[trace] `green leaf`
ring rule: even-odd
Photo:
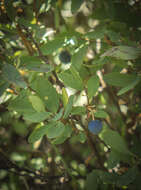
[[[103,182],[109,184],[116,184],[116,182],[119,178],[119,175],[115,173],[109,173],[104,171],[98,170],[100,171],[97,171],[99,175],[99,177],[102,183]]]
[[[90,39],[100,39],[104,37],[106,30],[106,28],[102,26],[103,27],[99,26],[97,27],[96,27],[94,31],[89,32],[85,34],[85,38],[86,37]]]
[[[66,106],[64,113],[64,114],[63,118],[66,119],[69,115],[72,109],[74,97],[74,95],[72,95],[69,97],[68,104]]]
[[[33,131],[30,135],[28,139],[29,144],[30,143],[33,143],[42,138],[47,132],[48,126],[44,126],[38,125]]]
[[[71,12],[74,14],[81,6],[84,1],[85,0],[76,0],[78,1],[74,0],[71,0]]]
[[[94,187],[93,189],[93,185],[96,184],[96,190],[97,189],[99,184],[103,183],[104,184],[112,184],[117,186],[120,187],[126,186],[133,182],[136,178],[138,173],[137,167],[132,167],[134,168],[130,168],[125,174],[121,175],[119,175],[115,173],[111,173],[100,170],[94,170],[89,174],[88,174],[86,182],[86,189],[90,190],[95,189]]]
[[[21,136],[23,136],[27,135],[28,131],[27,125],[23,122],[16,120],[12,122],[13,128],[16,133]]]
[[[32,71],[41,72],[50,72],[54,70],[53,66],[47,64],[39,63],[32,63],[30,64],[25,66],[25,68]]]
[[[132,155],[131,154],[128,149],[123,138],[120,136],[118,132],[112,130],[107,127],[105,127],[102,131],[100,135],[100,139],[101,137],[102,139],[107,145],[111,147],[112,150],[115,150],[124,154],[128,154]]]
[[[141,56],[141,49],[139,48],[127,46],[116,46],[107,51],[103,54],[102,53],[101,57],[110,56],[118,58],[125,60],[132,60],[136,59]]]
[[[6,12],[10,20],[14,21],[16,16],[16,12],[14,7],[13,6],[13,0],[9,1],[10,0],[5,0],[4,3],[4,7],[6,10]]]
[[[140,82],[141,78],[139,77],[138,77],[132,82],[130,82],[132,83],[128,85],[120,90],[117,94],[118,96],[123,94],[132,89]]]
[[[30,101],[34,109],[38,112],[45,112],[45,107],[43,102],[38,96],[34,95],[30,95],[29,97],[29,101]]]
[[[116,151],[112,150],[109,154],[107,162],[107,165],[108,169],[112,169],[117,166],[117,163],[118,165],[120,161],[121,161],[123,160],[118,158],[120,157],[116,155],[119,154],[121,154]]]
[[[41,98],[45,105],[48,110],[52,112],[57,112],[59,105],[59,97],[56,91],[56,90],[48,80],[47,78],[43,77],[40,76],[35,79],[31,85],[33,89],[37,92],[38,96]]]
[[[73,107],[71,111],[71,114],[74,115],[82,115],[86,114],[86,108],[85,107],[77,106],[75,107]]]
[[[95,117],[100,118],[106,118],[108,116],[106,112],[102,110],[97,110],[94,114]]]
[[[24,115],[24,120],[28,120],[29,121],[37,123],[35,122],[41,122],[49,118],[50,118],[51,114],[50,112],[35,112],[31,113],[24,113],[23,117]]]
[[[47,128],[47,137],[50,138],[55,138],[61,135],[62,135],[63,131],[64,133],[65,128],[64,124],[62,122],[58,121],[59,122],[55,122],[50,124],[46,126]]]
[[[98,76],[93,76],[88,80],[87,84],[88,92],[88,97],[91,98],[94,96],[95,96],[96,93],[99,87],[99,80]]]
[[[68,95],[66,90],[63,86],[62,91],[62,98],[64,107],[66,107],[66,106],[68,102]]]
[[[86,55],[88,47],[89,46],[85,45],[83,46],[78,48],[76,52],[73,54],[72,59],[72,63],[73,67],[77,68],[75,69],[80,69],[81,66],[83,62],[84,58]]]
[[[31,113],[35,112],[35,111],[32,106],[32,105],[29,100],[28,97],[28,95],[26,91],[24,90],[22,91],[21,91],[20,95],[19,95],[14,99],[10,102],[8,107],[11,111],[11,109],[20,113]]]
[[[78,72],[73,68],[73,69],[70,70],[70,69],[59,74],[58,75],[59,77],[63,82],[66,86],[73,88],[77,90],[81,90],[83,89],[83,85],[82,80],[80,77]]]
[[[70,125],[66,125],[65,128],[64,132],[61,134],[62,135],[58,137],[51,142],[54,144],[61,144],[65,142],[65,140],[66,140],[71,136],[72,132],[72,127]]]
[[[48,55],[52,54],[54,52],[59,48],[63,46],[64,42],[64,37],[62,38],[57,38],[51,41],[49,41],[45,44],[42,46],[41,45],[41,50],[43,54]]]
[[[31,25],[30,20],[25,19],[22,17],[18,19],[18,23],[21,25],[22,25],[26,27],[32,27],[30,28],[34,29],[38,28],[39,31],[40,29],[36,24],[32,24]]]
[[[135,180],[137,176],[138,172],[138,170],[136,166],[133,167],[129,169],[128,170],[128,171],[119,178],[116,183],[118,186],[127,186]]]
[[[99,179],[98,173],[94,170],[92,172],[87,175],[86,182],[86,190],[97,190],[98,189]]]
[[[22,68],[27,69],[32,71],[43,72],[50,72],[54,69],[53,66],[46,63],[43,63],[39,57],[35,56],[21,56],[20,59],[20,61]]]
[[[107,35],[110,39],[111,41],[117,43],[120,39],[120,34],[117,32],[111,31],[113,30],[107,30],[106,29],[105,34],[107,34]]]
[[[2,72],[3,76],[9,83],[13,83],[13,84],[18,86],[22,88],[26,88],[27,86],[22,77],[18,71],[13,65],[9,64],[4,64],[3,69],[2,67]]]
[[[77,140],[78,141],[82,143],[85,143],[87,139],[87,138],[84,132],[78,132],[80,133],[76,136]]]
[[[99,177],[101,181],[102,182],[110,184],[114,184],[118,186],[118,187],[127,186],[135,180],[138,173],[137,167],[135,167],[128,169],[128,170],[125,174],[121,175],[119,175],[115,173],[110,173],[103,171],[96,171],[99,173]]]
[[[2,96],[2,95],[9,86],[9,83],[4,81],[3,80],[0,84],[0,96]]]
[[[36,56],[29,56],[27,55],[25,56],[26,55],[20,57],[20,63],[22,66],[26,65],[27,66],[31,64],[41,64],[42,63],[40,58]]]
[[[108,74],[107,74],[103,76],[104,81],[110,85],[122,87],[125,87],[129,85],[133,82],[135,81],[137,76],[136,75],[126,74],[122,74],[117,72],[113,72]]]
[[[109,154],[107,162],[108,166],[107,165],[108,169],[111,169],[117,166],[117,164],[118,164],[122,161],[130,164],[131,162],[132,157],[123,153],[113,150],[109,153]]]
[[[52,118],[52,121],[56,121],[60,120],[63,114],[64,110],[63,108],[61,109],[60,110],[60,111],[56,114],[54,118]]]

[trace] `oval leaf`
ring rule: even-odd
[[[34,109],[38,112],[45,112],[45,107],[43,102],[39,97],[34,95],[30,95],[29,97],[29,101],[30,101]]]
[[[22,88],[26,88],[27,86],[19,72],[13,65],[9,64],[4,64],[3,68],[2,69],[2,73],[4,78],[10,83],[12,83]]]

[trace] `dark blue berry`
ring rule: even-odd
[[[99,120],[93,120],[88,123],[88,127],[89,131],[96,135],[100,133],[102,129],[102,122]]]
[[[69,52],[65,50],[61,52],[59,56],[60,61],[65,64],[66,64],[70,63],[71,59],[71,56]]]

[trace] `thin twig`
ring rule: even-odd
[[[34,53],[34,50],[31,43],[28,41],[20,26],[21,25],[17,24],[16,27],[18,34],[21,38],[24,45],[28,51],[29,55],[31,55],[31,57]]]

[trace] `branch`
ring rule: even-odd
[[[23,43],[24,43],[24,45],[26,48],[30,56],[31,54],[31,57],[34,53],[34,50],[31,44],[26,38],[26,37],[21,28],[17,23],[16,27],[18,34],[21,38]]]
[[[43,181],[47,182],[49,180],[54,180],[59,178],[63,176],[48,176],[35,173],[37,172],[23,167],[22,168],[17,165],[10,160],[9,159],[1,149],[0,150],[0,169],[7,170],[9,172],[11,172],[21,176],[27,176],[31,178],[37,178],[42,180]]]

